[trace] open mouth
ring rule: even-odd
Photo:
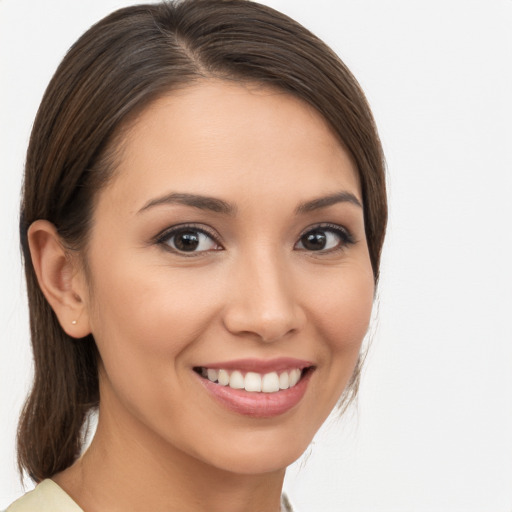
[[[275,393],[295,387],[309,372],[313,371],[314,367],[310,366],[303,368],[292,368],[287,370],[264,373],[250,372],[245,372],[240,370],[217,369],[202,367],[195,367],[194,371],[204,378],[215,384],[233,389],[242,390],[255,393]]]

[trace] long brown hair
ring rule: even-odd
[[[362,188],[366,233],[375,282],[378,278],[380,257],[387,217],[383,154],[371,112],[359,85],[344,64],[324,43],[296,22],[269,7],[243,0],[187,0],[153,5],[139,5],[118,10],[93,26],[70,49],[49,84],[36,117],[27,154],[20,226],[28,292],[32,343],[35,365],[34,383],[20,418],[18,437],[18,459],[20,470],[25,470],[36,482],[49,477],[71,465],[79,455],[83,444],[83,426],[87,415],[99,402],[97,366],[98,353],[92,336],[77,341],[64,332],[39,287],[28,248],[27,229],[36,219],[46,219],[55,225],[65,245],[71,250],[82,251],[86,247],[95,197],[112,175],[115,162],[116,137],[129,118],[163,94],[206,77],[255,82],[284,90],[310,104],[327,120],[356,163]],[[358,365],[344,398],[346,403],[352,399],[357,389],[360,369]]]

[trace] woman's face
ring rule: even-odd
[[[137,444],[238,473],[260,473],[284,468],[301,454],[337,402],[354,369],[370,317],[375,286],[365,237],[361,192],[354,164],[318,113],[290,95],[264,87],[207,81],[159,99],[140,115],[124,138],[114,179],[99,195],[88,250],[88,319],[102,359],[100,425],[126,441],[137,439]]]

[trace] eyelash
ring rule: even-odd
[[[219,240],[219,236],[212,230],[207,229],[203,225],[199,226],[194,224],[182,224],[165,230],[155,237],[155,243],[162,246],[164,249],[184,257],[196,257],[212,251],[224,250]],[[334,253],[343,250],[348,246],[355,244],[356,242],[349,230],[342,226],[328,223],[323,223],[314,226],[310,226],[300,234],[299,238],[294,247],[299,243],[303,243],[302,240],[305,236],[316,231],[334,233],[340,240],[336,247],[328,249],[310,250],[303,248],[297,250],[313,253],[321,254]],[[176,236],[187,231],[204,235],[211,239],[219,248],[208,250],[187,252],[179,250],[170,246],[170,240]]]
[[[322,223],[317,225],[309,227],[300,234],[298,243],[307,235],[316,231],[321,232],[328,232],[336,234],[340,240],[336,247],[329,249],[324,249],[316,251],[309,251],[305,248],[301,250],[313,253],[322,254],[329,254],[344,250],[350,245],[354,245],[356,241],[350,231],[346,228],[336,224],[326,223]]]
[[[185,251],[181,251],[170,246],[169,242],[174,237],[182,233],[190,232],[199,233],[208,237],[218,246],[222,247],[219,241],[219,237],[215,232],[208,229],[203,226],[199,226],[194,224],[181,224],[165,230],[156,237],[155,242],[166,250],[184,257],[197,257],[207,252],[211,252],[210,250],[206,251],[193,251],[189,252]],[[215,250],[224,250],[222,249],[212,249]]]

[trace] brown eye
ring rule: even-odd
[[[327,242],[327,237],[325,232],[319,231],[312,231],[303,236],[300,240],[304,249],[313,251],[325,249]]]
[[[344,247],[355,242],[349,232],[344,228],[340,226],[328,226],[321,226],[310,230],[301,236],[296,246],[296,249],[310,251],[328,251]]]
[[[215,240],[209,235],[201,230],[189,228],[183,228],[181,229],[172,231],[167,233],[160,241],[176,252],[193,253],[204,252],[218,249],[219,247]]]

